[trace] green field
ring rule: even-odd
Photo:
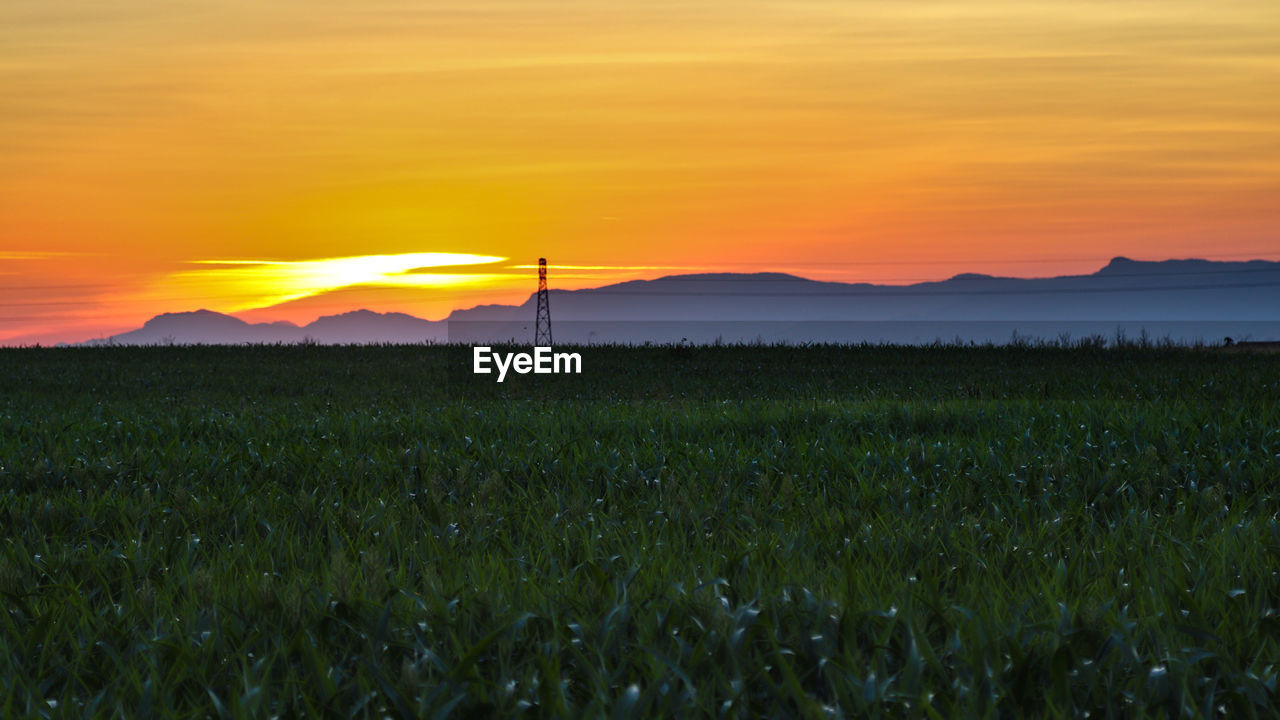
[[[465,347],[0,349],[0,716],[376,717],[593,716],[634,717],[1276,717],[1280,694],[1280,361],[1274,355],[1152,348],[583,348],[583,376],[471,377]]]

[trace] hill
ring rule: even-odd
[[[379,313],[363,310],[322,317],[302,327],[289,322],[249,323],[232,316],[206,310],[189,312],[168,313],[157,316],[146,322],[142,328],[108,338],[90,341],[88,345],[159,345],[297,343],[344,344],[443,342],[446,338],[445,325],[442,321],[429,321],[401,313]]]
[[[1005,342],[1013,335],[1048,337],[1145,333],[1187,342],[1235,337],[1280,337],[1280,261],[1220,262],[1200,260],[1139,261],[1118,257],[1093,274],[1044,278],[1014,278],[965,273],[946,280],[901,286],[823,282],[780,273],[678,275],[581,290],[551,290],[550,302],[558,342],[641,341],[748,341],[930,342],[937,339]],[[450,340],[468,342],[489,338],[524,337],[535,308],[535,296],[518,306],[484,306],[453,312],[448,319]]]
[[[642,342],[869,342],[926,343],[936,341],[1006,342],[1013,337],[1047,338],[1144,334],[1184,342],[1280,338],[1280,261],[1223,262],[1200,260],[1137,261],[1119,256],[1093,274],[1042,278],[1016,278],[964,273],[945,280],[900,286],[818,281],[782,273],[701,273],[630,281],[589,289],[550,291],[554,337],[558,343]],[[446,321],[428,321],[405,314],[361,310],[324,317],[302,327],[287,322],[253,323],[206,310],[158,315],[139,329],[89,344],[218,344],[315,342],[322,344],[450,342],[526,342],[532,338],[535,294],[519,305],[485,305],[452,312]]]

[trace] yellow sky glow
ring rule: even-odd
[[[481,265],[502,262],[504,257],[454,253],[405,253],[393,255],[375,255],[295,261],[237,260],[195,260],[192,264],[213,266],[177,272],[165,277],[159,284],[161,292],[170,292],[175,285],[209,297],[224,297],[226,305],[215,309],[231,312],[260,308],[301,299],[354,286],[427,288],[479,284],[496,279],[507,279],[509,275],[498,273],[454,273],[428,272],[427,268],[466,265]]]

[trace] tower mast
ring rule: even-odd
[[[545,258],[539,258],[537,305],[535,328],[535,347],[550,347],[552,343],[551,321],[549,306],[549,295],[547,285],[547,270]]]

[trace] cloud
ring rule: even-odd
[[[179,271],[166,276],[157,288],[168,294],[189,293],[193,296],[216,299],[229,312],[263,307],[296,300],[349,287],[391,287],[436,288],[480,283],[511,277],[506,273],[462,272],[439,272],[463,266],[487,265],[504,261],[505,257],[473,254],[428,252],[338,257],[288,261],[272,260],[216,259],[192,261],[199,268]]]
[[[84,255],[84,253],[56,252],[50,251],[14,251],[0,250],[0,261],[44,260],[79,255]]]

